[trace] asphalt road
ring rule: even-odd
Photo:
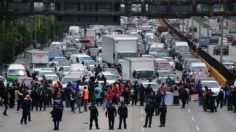
[[[236,114],[231,112],[227,112],[226,108],[220,109],[215,113],[208,112],[204,112],[200,106],[198,106],[196,102],[190,102],[186,109],[181,109],[180,106],[168,106],[168,110],[166,120],[166,127],[158,127],[160,122],[159,120],[159,116],[153,116],[153,122],[151,128],[143,128],[144,123],[145,119],[145,114],[144,107],[138,106],[128,106],[129,112],[127,122],[127,129],[118,130],[118,117],[116,117],[115,124],[115,132],[121,131],[124,132],[151,132],[155,131],[168,132],[227,132],[234,132],[236,129],[235,121],[236,123]],[[51,109],[50,107],[45,111],[35,111],[31,112],[32,123],[31,121],[26,125],[20,125],[21,112],[18,112],[14,109],[10,109],[8,112],[8,116],[0,116],[0,128],[1,132],[11,132],[15,131],[20,132],[53,132],[53,124],[50,113]],[[68,107],[65,109],[63,115],[62,122],[60,122],[60,132],[77,132],[75,131],[85,132],[91,131],[92,132],[107,132],[112,130],[108,130],[108,120],[105,116],[105,110],[104,112],[100,106],[99,109],[99,124],[100,130],[96,130],[94,126],[92,130],[89,130],[89,112],[84,112],[80,114],[79,113],[73,114]],[[0,112],[2,112],[4,108],[0,107]]]

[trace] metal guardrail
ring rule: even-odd
[[[208,53],[203,50],[199,48],[200,49],[196,49],[196,48],[190,40],[185,36],[179,32],[173,27],[169,24],[168,23],[167,21],[163,20],[163,21],[170,30],[174,33],[181,39],[184,41],[188,42],[189,46],[191,49],[191,50],[195,52],[202,58],[212,66],[210,67],[212,67],[222,75],[227,81],[227,83],[232,84],[233,84],[233,83],[235,79],[235,77],[233,73],[229,71],[226,67],[214,58],[208,54]]]

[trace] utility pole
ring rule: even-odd
[[[191,22],[191,26],[192,38],[192,42],[194,39],[195,35],[193,29],[193,17],[190,19],[192,20]]]
[[[210,25],[209,24],[210,18],[208,16],[208,21],[207,34],[207,39],[208,43],[207,48],[207,53],[209,53],[209,49],[210,35],[209,31]]]
[[[223,17],[222,15],[220,19],[220,23],[219,26],[220,24],[221,34],[221,40],[220,53],[220,63],[222,63],[223,51],[223,47],[222,49],[223,45],[223,20],[224,22]]]

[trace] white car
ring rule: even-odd
[[[46,77],[46,79],[51,81],[52,83],[53,84],[57,82],[58,80],[59,82],[59,77],[55,74],[48,74],[44,76]]]
[[[159,84],[155,82],[150,82],[146,81],[148,82],[144,82],[140,83],[145,87],[143,88],[147,88],[150,83],[150,85],[151,87],[156,94],[159,88],[160,88],[160,84]]]
[[[175,63],[172,57],[161,57],[164,59],[168,60],[169,64],[173,67],[174,70],[175,68]]]
[[[81,73],[71,73],[67,75],[62,78],[61,83],[63,88],[66,88],[68,82],[74,82],[80,80],[83,74]]]
[[[7,81],[5,77],[1,76],[0,77],[0,82],[1,80],[6,88],[7,85]]]
[[[108,85],[110,85],[114,83],[114,82],[118,82],[116,81],[118,80],[116,75],[109,71],[105,71],[100,73],[99,72],[99,76],[100,76],[104,75],[106,79]],[[96,80],[100,83],[102,83],[102,81],[100,80]]]
[[[210,89],[211,89],[214,94],[214,96],[217,96],[221,88],[221,87],[218,83],[217,81],[213,80],[205,80],[201,81],[201,83],[204,89],[205,85],[206,86]]]

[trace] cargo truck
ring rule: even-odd
[[[137,36],[123,35],[105,35],[107,36],[103,36],[102,41],[102,54],[101,56],[103,61],[109,64],[115,64],[117,65],[120,61],[122,59],[125,57],[138,57],[138,38]]]
[[[27,51],[25,55],[26,59],[26,69],[31,73],[39,71],[42,68],[46,68],[48,67],[49,59],[48,52],[46,51],[34,50],[30,50],[32,51]]]
[[[122,71],[123,78],[124,80],[139,81],[145,81],[151,79],[155,79],[157,75],[157,74],[154,69],[154,59],[148,58],[136,57],[132,57],[134,58],[128,57],[130,58],[124,58],[122,62],[121,61]]]

